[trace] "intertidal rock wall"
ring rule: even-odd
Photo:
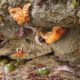
[[[34,27],[38,29],[44,30],[48,29],[48,30],[55,26],[60,26],[64,27],[69,28],[69,30],[65,35],[64,37],[63,37],[55,43],[54,43],[50,45],[46,45],[44,42],[42,46],[37,45],[32,37],[34,36],[30,36],[30,33],[27,37],[26,40],[24,40],[16,39],[17,40],[10,42],[8,45],[8,43],[2,48],[0,50],[1,51],[0,54],[7,53],[13,50],[14,50],[19,47],[23,44],[26,52],[30,52],[29,55],[31,52],[31,51],[35,53],[35,51],[37,55],[42,55],[53,52],[54,50],[54,54],[62,59],[71,61],[70,60],[72,59],[71,63],[72,62],[74,62],[74,60],[79,59],[80,53],[79,48],[80,50],[80,29],[79,31],[80,25],[80,0],[78,0],[75,2],[72,1],[74,0],[30,0],[31,3],[30,12],[31,20],[30,24]],[[29,1],[29,0],[1,0],[0,3],[0,32],[1,32],[4,34],[4,38],[2,39],[14,39],[13,37],[15,37],[15,33],[17,30],[19,26],[10,16],[9,12],[8,11],[8,7],[17,7],[17,6],[21,7]],[[17,42],[18,44],[15,43]],[[78,55],[76,54],[79,53]],[[19,44],[19,40],[20,42]],[[72,53],[72,57],[71,55]],[[69,60],[68,58],[69,56]],[[34,47],[35,46],[37,47]]]
[[[78,22],[79,20],[79,15],[80,17],[79,13],[80,1],[78,0],[76,2],[72,2],[75,0],[30,0],[32,4],[31,14],[33,21],[32,19],[33,24],[37,26],[48,27],[53,27],[55,25],[59,25],[57,24],[62,25],[66,27],[71,27],[75,24],[80,22]]]

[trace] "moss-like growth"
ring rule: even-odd
[[[78,5],[78,4],[77,0],[72,0],[72,5],[75,9]]]

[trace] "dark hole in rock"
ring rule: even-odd
[[[4,40],[0,40],[0,43],[4,42],[2,41]]]

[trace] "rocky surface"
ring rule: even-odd
[[[73,19],[77,19],[73,17],[76,16],[79,18],[80,18],[79,12],[80,13],[79,7],[79,2],[78,2],[74,3],[76,4],[78,3],[78,7],[77,6],[76,8],[78,8],[77,11],[76,11],[75,7],[76,5],[73,5],[73,2],[70,0],[61,1],[57,0],[58,1],[54,0],[55,1],[51,0],[44,1],[42,0],[30,0],[30,1],[32,5],[30,13],[32,18],[31,19],[32,24],[34,27],[37,26],[37,29],[43,28],[41,29],[44,30],[49,29],[49,28],[54,26],[55,25],[59,25],[70,28],[70,32],[69,30],[64,37],[60,40],[55,43],[54,43],[51,45],[47,45],[44,43],[43,42],[43,46],[40,46],[36,44],[33,38],[33,34],[30,38],[30,34],[28,32],[28,35],[26,39],[25,40],[23,39],[16,39],[16,34],[14,33],[18,30],[19,26],[10,16],[8,11],[8,7],[12,7],[21,6],[19,5],[23,6],[28,0],[24,1],[26,0],[21,1],[23,0],[17,0],[19,1],[15,0],[16,1],[12,0],[1,0],[0,5],[0,32],[5,36],[1,38],[1,40],[10,39],[11,41],[7,43],[4,47],[5,48],[0,49],[0,55],[5,54],[14,50],[19,47],[21,47],[22,43],[24,46],[24,48],[26,52],[32,52],[34,49],[34,53],[36,50],[36,54],[43,54],[47,53],[46,54],[51,52],[54,51],[55,55],[60,56],[58,57],[65,58],[63,57],[65,54],[68,55],[74,53],[76,53],[76,50],[79,50],[80,45],[79,44],[80,40],[79,42],[79,33],[80,33],[78,29],[77,28],[79,25],[78,26],[77,23],[80,24],[79,23],[79,19],[78,22]],[[77,22],[74,24],[74,21]],[[16,43],[17,41],[17,45]],[[35,49],[34,47],[35,45]]]
[[[5,44],[5,46],[1,49],[0,50],[0,55],[5,55],[14,51],[16,51],[17,48],[21,48],[21,46],[26,53],[27,57],[28,60],[28,58],[32,58],[43,55],[47,54],[52,52],[52,48],[51,47],[46,45],[45,43],[44,46],[40,46],[35,43],[35,41],[31,41],[27,39],[26,40],[22,39],[19,40],[19,39],[15,40],[12,40]]]
[[[26,63],[25,66],[21,66],[20,68],[15,71],[14,71],[11,73],[2,73],[6,76],[3,76],[3,79],[9,80],[13,79],[12,80],[14,79],[17,80],[56,80],[54,79],[59,80],[79,80],[80,79],[78,73],[79,73],[79,69],[78,71],[75,67],[68,66],[74,69],[75,72],[75,69],[76,71],[76,74],[73,74],[69,72],[62,71],[57,74],[59,75],[54,74],[54,70],[56,66],[57,69],[57,66],[65,65],[65,63],[61,64],[63,62],[58,62],[56,59],[56,57],[53,58],[52,56],[42,56],[44,57],[37,58],[31,61]],[[40,64],[45,65],[46,68],[50,69],[50,73],[48,75],[44,75],[40,76],[41,75],[35,75],[36,69],[37,71],[40,67],[39,66]],[[46,61],[47,59],[47,63]]]
[[[79,30],[80,24],[80,0],[76,0],[78,1],[74,3],[72,0],[0,0],[0,43],[5,40],[8,40],[8,42],[3,46],[0,45],[0,56],[4,55],[5,56],[10,53],[14,51],[16,51],[17,48],[21,48],[22,47],[25,52],[27,57],[24,59],[39,57],[39,56],[43,56],[43,57],[38,58],[33,60],[29,62],[24,66],[21,67],[12,73],[8,74],[7,75],[5,80],[10,80],[11,78],[15,78],[15,80],[20,80],[21,77],[19,76],[23,76],[21,80],[30,80],[25,78],[25,74],[26,75],[29,73],[25,70],[27,70],[29,64],[29,67],[33,66],[32,64],[36,63],[40,63],[45,64],[52,70],[53,67],[56,67],[62,64],[64,65],[74,65],[76,69],[78,69],[77,75],[78,73],[79,75],[77,76],[72,74],[64,71],[59,74],[59,77],[62,79],[56,79],[59,80],[80,80],[80,69],[77,68],[78,67],[80,68],[80,28]],[[16,34],[16,33],[19,29],[19,25],[11,18],[9,13],[8,10],[9,7],[24,6],[25,3],[27,2],[30,1],[31,3],[30,13],[31,17],[31,22],[30,24],[38,30],[46,31],[47,32],[46,30],[50,30],[56,25],[63,27],[69,28],[69,30],[61,39],[54,43],[50,45],[48,45],[44,42],[41,46],[37,44],[36,43],[34,40],[34,35],[30,32],[28,31],[23,38],[18,38]],[[54,55],[53,54],[50,56],[45,56],[42,55],[51,54],[49,53],[54,53]],[[55,60],[54,56],[56,56],[57,57]],[[66,62],[66,61],[70,63],[68,64]],[[49,77],[48,79],[45,80],[49,80]],[[19,79],[16,78],[19,77]],[[11,55],[10,57],[12,58]],[[23,75],[24,72],[24,77]],[[36,79],[38,80],[38,78]]]
[[[31,3],[32,4],[31,6],[30,13],[32,18],[31,19],[32,24],[33,22],[33,26],[40,27],[44,27],[42,28],[47,27],[53,27],[55,25],[61,25],[67,27],[71,27],[75,24],[78,23],[79,25],[79,21],[80,15],[79,16],[80,11],[79,9],[80,5],[79,7],[80,3],[79,0],[76,1],[78,2],[74,2],[71,0],[30,0]],[[29,0],[1,0],[0,3],[0,13],[2,16],[6,16],[4,18],[6,19],[7,16],[9,16],[8,9],[10,7],[23,6],[26,2],[30,1]]]
[[[79,52],[80,46],[80,30],[79,29],[71,28],[63,38],[55,43],[52,44],[52,47],[54,51],[55,55],[56,55],[64,59],[64,60],[68,60],[68,56],[69,57],[69,61],[74,61],[76,58],[77,60],[80,54],[80,50]],[[76,55],[76,56],[75,57],[75,55]],[[71,58],[70,59],[70,57],[71,57]]]
[[[34,21],[32,21],[34,25],[38,26],[47,27],[53,27],[53,25],[58,25],[59,24],[64,26],[65,25],[67,27],[71,27],[72,22],[74,24],[75,23],[77,19],[75,18],[77,18],[76,15],[77,10],[76,12],[77,6],[75,10],[75,7],[78,2],[73,3],[73,1],[71,0],[37,0],[33,1],[35,0],[30,0],[32,4],[32,12],[31,10],[32,20]]]

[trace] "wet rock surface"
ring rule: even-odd
[[[31,22],[30,24],[38,30],[46,31],[47,32],[46,30],[50,30],[56,25],[60,25],[58,26],[69,28],[69,30],[61,39],[54,43],[50,45],[48,45],[44,42],[41,46],[36,43],[34,39],[34,35],[32,33],[28,32],[26,33],[24,37],[20,38],[16,36],[18,35],[16,34],[19,29],[19,25],[12,19],[8,11],[8,8],[11,7],[16,7],[18,6],[23,7],[29,0],[0,0],[0,43],[5,40],[9,40],[2,46],[0,44],[0,56],[4,55],[5,56],[14,51],[16,51],[17,48],[21,48],[21,46],[26,53],[26,58],[24,59],[32,59],[34,60],[27,62],[27,63],[11,73],[4,75],[3,68],[3,66],[2,66],[0,75],[2,75],[2,80],[13,80],[11,79],[20,80],[57,80],[80,80],[80,31],[79,27],[80,23],[80,7],[79,0],[74,4],[73,4],[72,0],[30,0],[31,3],[30,13],[31,17]],[[47,76],[38,76],[33,79],[34,74],[33,73],[35,72],[34,68],[35,68],[33,64],[38,64],[36,63],[41,63],[45,65],[51,70],[51,73]],[[54,76],[52,70],[59,65],[67,65],[73,68],[73,70],[78,70],[74,72],[76,73],[74,74],[73,74],[69,72],[63,71],[58,74],[56,78],[55,74]],[[77,3],[78,1],[78,5],[79,6],[75,7]],[[51,53],[53,54],[49,55],[46,54],[49,54]],[[12,58],[10,55],[9,57],[12,59]],[[36,57],[38,57],[39,58],[34,59]],[[46,56],[45,56],[43,55],[48,55]],[[41,56],[42,56],[44,57],[39,57]],[[68,62],[70,63],[67,63]]]

